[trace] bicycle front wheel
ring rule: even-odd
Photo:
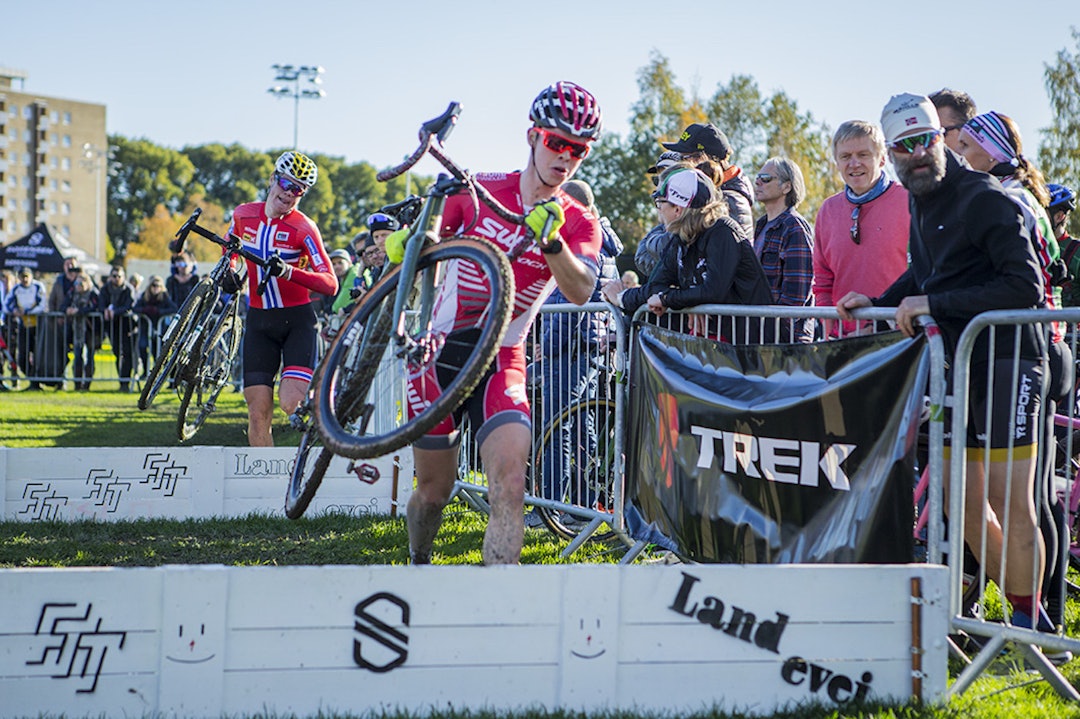
[[[610,511],[613,502],[615,475],[615,440],[617,429],[615,421],[615,401],[608,399],[584,399],[558,412],[542,430],[536,442],[531,469],[532,494],[564,504],[567,508],[551,508],[538,505],[533,508],[550,531],[560,538],[573,540],[591,521],[584,518],[588,513],[575,514],[572,509],[577,508],[605,512]],[[611,530],[594,534],[593,538],[599,541],[610,541],[616,537]]]
[[[212,310],[216,288],[207,280],[199,283],[185,301],[183,305],[166,330],[164,335],[153,366],[148,373],[138,401],[139,410],[147,410],[165,382],[172,374],[181,354],[181,349],[185,344],[191,329],[202,322]]]
[[[415,276],[403,278],[400,266],[387,273],[363,297],[333,341],[315,375],[314,421],[328,449],[333,453],[355,459],[369,459],[389,454],[418,439],[452,413],[477,386],[497,353],[510,318],[514,282],[510,266],[504,254],[493,243],[477,238],[457,237],[426,248],[419,254]],[[449,282],[454,285],[456,302],[473,318],[464,328],[459,318],[451,332],[432,323],[433,288],[444,288]],[[399,283],[409,281],[412,299],[402,318],[393,317],[393,306]]]
[[[242,321],[237,312],[234,299],[218,318],[208,340],[201,348],[198,364],[181,380],[185,385],[178,414],[177,431],[180,441],[190,440],[216,408],[216,399],[230,380],[233,363],[239,351],[242,333]]]

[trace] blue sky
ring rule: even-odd
[[[130,0],[23,0],[5,3],[0,65],[28,71],[25,91],[106,104],[108,131],[173,147],[216,141],[263,149],[292,145],[294,102],[270,96],[274,63],[323,65],[325,98],[299,104],[299,148],[387,166],[414,148],[419,122],[439,114],[450,100],[462,101],[465,113],[447,145],[451,155],[473,170],[504,170],[524,164],[528,103],[542,87],[559,78],[577,81],[599,97],[609,129],[625,134],[630,105],[637,99],[636,75],[654,49],[668,57],[680,85],[707,96],[734,74],[753,75],[764,93],[782,90],[831,127],[854,117],[876,120],[889,96],[902,91],[929,92],[946,85],[970,92],[982,110],[994,109],[1014,117],[1032,154],[1050,117],[1042,70],[1063,47],[1075,50],[1069,25],[1080,27],[1080,4],[1073,0],[1034,2],[931,3],[806,1],[665,3],[634,0],[555,3],[474,0],[382,2],[331,0],[282,1],[196,0],[168,4]]]

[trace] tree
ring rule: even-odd
[[[266,152],[250,150],[237,143],[227,146],[215,143],[199,146],[186,146],[182,151],[192,163],[195,169],[193,181],[187,189],[188,194],[204,193],[207,200],[230,209],[238,205],[255,200],[265,188],[267,180],[272,172],[275,157]]]
[[[1066,185],[1080,193],[1080,32],[1073,26],[1072,35],[1077,51],[1070,53],[1068,47],[1060,50],[1053,65],[1047,64],[1044,73],[1044,79],[1053,114],[1051,126],[1042,131],[1043,141],[1039,154],[1040,168],[1048,181]],[[1080,212],[1074,212],[1070,219],[1070,235],[1080,236]]]
[[[802,168],[807,187],[807,199],[799,211],[812,221],[822,201],[841,188],[831,163],[831,131],[808,112],[801,112],[796,102],[781,91],[765,98],[753,77],[735,74],[726,84],[720,83],[711,97],[703,101],[679,88],[666,57],[653,50],[648,64],[638,72],[639,99],[631,108],[630,132],[626,139],[606,132],[590,158],[582,167],[580,177],[592,185],[601,212],[609,217],[632,255],[640,238],[657,222],[650,196],[653,187],[646,172],[663,149],[660,142],[675,140],[684,128],[694,122],[712,122],[722,129],[733,147],[732,161],[751,176],[771,155],[785,155]]]
[[[153,215],[158,205],[162,204],[170,212],[178,211],[186,196],[185,187],[192,181],[194,166],[183,153],[155,145],[147,140],[132,140],[114,134],[109,140],[112,155],[107,193],[107,231],[114,247],[116,260],[122,263],[126,256],[128,243],[137,240],[143,221]]]

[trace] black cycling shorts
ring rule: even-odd
[[[310,382],[316,357],[317,328],[316,316],[311,303],[292,307],[271,309],[248,308],[243,348],[244,376],[244,387],[263,385],[273,387],[280,368],[282,378],[293,378]]]

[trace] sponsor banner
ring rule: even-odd
[[[203,447],[113,448],[0,448],[0,492],[4,519],[11,521],[77,520],[88,519],[111,521],[120,519],[242,517],[252,513],[282,515],[286,489],[295,460],[296,448]],[[404,451],[372,460],[354,462],[335,456],[306,515],[336,513],[389,515],[397,512],[412,492],[412,451]]]
[[[769,563],[905,562],[911,560],[915,441],[929,367],[929,352],[922,337],[907,340],[894,332],[807,345],[730,345],[641,324],[633,350],[627,445],[627,496],[689,557],[699,561]]]
[[[407,711],[428,714],[433,706],[463,710],[500,710],[647,711],[683,715],[715,707],[761,714],[812,701],[840,707],[859,701],[906,700],[912,696],[913,656],[921,665],[921,700],[939,701],[946,692],[947,568],[931,566],[673,566],[389,567],[227,567],[213,565],[146,568],[0,569],[0,718],[37,715],[178,716],[299,715]],[[912,583],[925,600],[912,609]]]

